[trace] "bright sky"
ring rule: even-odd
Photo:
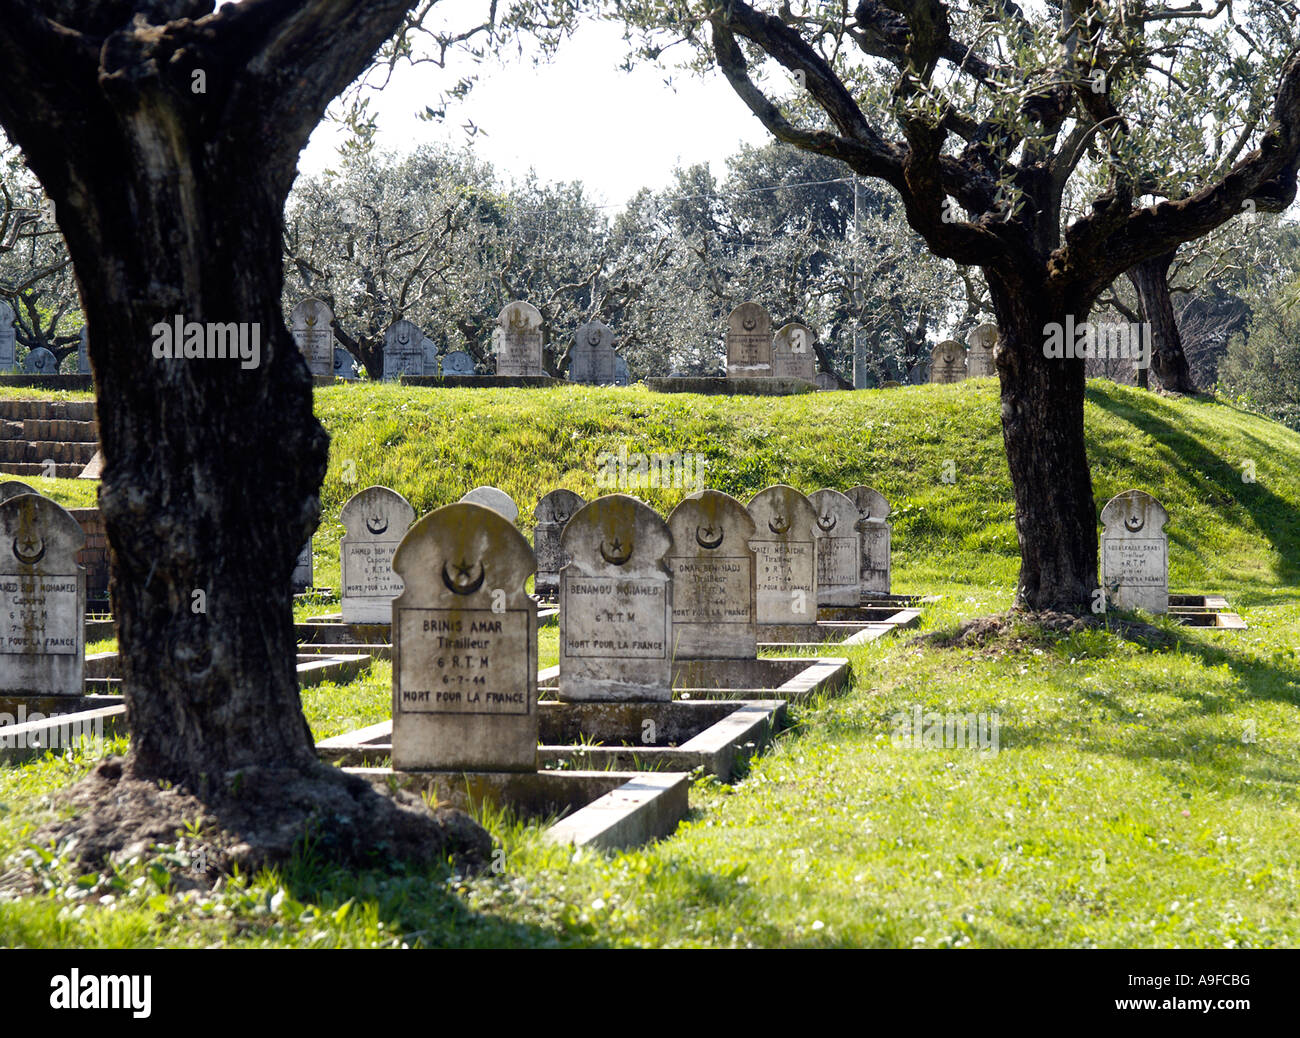
[[[665,187],[675,166],[708,161],[718,175],[724,172],[724,160],[744,142],[763,145],[770,137],[716,70],[705,79],[687,75],[674,78],[673,87],[665,86],[668,70],[642,64],[629,74],[617,68],[626,50],[618,26],[592,23],[564,43],[551,63],[534,68],[526,58],[509,65],[462,60],[443,71],[432,64],[403,68],[370,103],[378,118],[380,147],[404,152],[427,142],[444,141],[458,147],[470,140],[476,153],[491,162],[503,179],[523,176],[531,167],[544,181],[582,180],[598,200],[619,207],[642,186]],[[341,133],[326,122],[315,133],[299,164],[303,174],[315,174],[334,163]],[[451,85],[474,68],[480,79],[465,100],[453,103],[444,122],[423,122],[414,115],[428,104],[436,109],[440,87]],[[482,131],[471,139],[462,125],[470,120]]]

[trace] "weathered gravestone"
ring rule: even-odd
[[[665,563],[672,578],[672,616],[675,659],[755,658],[757,653],[756,574],[755,554],[750,544],[756,530],[754,520],[742,503],[723,492],[708,489],[686,496],[667,517],[673,547]]]
[[[500,311],[493,334],[493,346],[496,357],[496,374],[503,377],[544,376],[542,315],[537,308],[526,302],[515,301],[508,304]]]
[[[439,354],[437,344],[426,336],[423,340],[423,351],[422,374],[436,376],[439,372]]]
[[[860,601],[861,542],[857,526],[859,514],[855,503],[841,492],[831,489],[821,489],[807,496],[816,514],[816,521],[821,534],[817,543],[817,605],[822,606],[857,606]]]
[[[630,385],[631,381],[630,376],[630,372],[626,360],[620,355],[616,354],[614,362],[614,385],[622,387]]]
[[[581,496],[567,489],[558,489],[550,492],[541,499],[535,509],[534,545],[537,567],[534,588],[536,594],[550,597],[558,594],[560,571],[568,561],[561,548],[561,537],[565,526],[569,520],[586,502]]]
[[[599,320],[593,320],[582,325],[578,328],[570,355],[569,376],[570,381],[587,384],[602,385],[612,384],[615,380],[615,354],[613,345],[614,337],[612,330]]]
[[[77,358],[77,374],[91,374],[88,353],[88,328],[83,326],[79,336],[79,344]]]
[[[308,364],[311,374],[315,376],[329,376],[335,374],[335,360],[333,342],[333,313],[328,304],[321,300],[309,297],[300,301],[291,312],[291,331],[294,342]]]
[[[26,493],[34,494],[39,493],[35,489],[20,481],[12,480],[10,481],[0,482],[0,502],[6,501],[13,497]]]
[[[496,511],[513,524],[516,520],[519,512],[518,507],[510,496],[498,488],[491,486],[481,486],[468,491],[460,500],[465,502],[478,504]]]
[[[815,338],[811,329],[801,323],[788,323],[776,332],[772,347],[772,368],[774,377],[786,377],[814,381],[816,377],[816,357],[814,348]]]
[[[561,537],[561,549],[569,556],[560,578],[560,647],[558,697],[570,701],[666,701],[671,699],[672,638],[671,579],[662,561],[673,545],[667,524],[651,507],[632,497],[615,493],[589,502],[570,519]]]
[[[773,374],[772,365],[772,331],[770,314],[760,305],[753,302],[739,304],[729,315],[726,339],[727,365],[727,377],[769,377]]]
[[[404,375],[419,376],[424,374],[424,336],[421,330],[409,320],[402,319],[393,323],[385,333],[383,353],[383,381],[394,381]]]
[[[756,553],[757,620],[759,624],[815,624],[817,620],[817,540],[820,534],[815,510],[803,494],[786,485],[776,485],[759,492],[746,506],[757,526],[752,544]]]
[[[454,376],[461,377],[475,375],[475,363],[473,359],[466,351],[451,351],[444,355],[441,361],[441,374],[445,376]]]
[[[1164,528],[1168,518],[1167,512],[1155,498],[1141,491],[1130,490],[1113,497],[1103,508],[1101,514],[1103,529],[1101,540],[1102,582],[1110,606],[1122,609],[1143,609],[1153,613],[1167,613],[1169,604],[1168,575],[1168,540]]]
[[[351,380],[355,380],[359,377],[355,360],[349,351],[341,348],[333,348],[333,373],[335,377]]]
[[[814,381],[817,385],[819,390],[826,391],[838,390],[840,388],[837,378],[832,374],[828,372],[820,372],[816,374]]]
[[[537,606],[523,588],[536,563],[524,537],[496,511],[462,501],[436,510],[413,524],[392,562],[404,588],[391,607],[393,695],[392,756],[396,770],[535,771],[537,767],[538,724],[537,689]]]
[[[993,376],[997,374],[994,359],[994,351],[999,335],[997,325],[992,323],[983,323],[971,330],[967,337],[968,348],[966,377],[971,378]]]
[[[861,549],[860,591],[865,596],[890,594],[891,584],[891,528],[886,519],[892,509],[884,496],[874,489],[859,484],[845,492],[857,509],[859,517],[858,527]]]
[[[29,695],[81,695],[83,691],[84,617],[86,605],[85,569],[77,564],[77,554],[85,545],[85,535],[74,517],[58,504],[37,494],[24,493],[0,503],[0,624],[4,624],[0,648],[0,692]]]
[[[13,309],[7,301],[0,299],[0,371],[12,371],[16,365],[16,332],[14,324],[16,318]]]
[[[313,539],[310,537],[296,559],[291,576],[291,586],[293,594],[300,594],[312,588],[314,584]]]
[[[944,340],[935,346],[932,352],[929,379],[930,383],[955,383],[965,379],[965,349],[955,340]]]
[[[341,583],[341,608],[344,623],[383,623],[390,619],[392,599],[402,590],[402,581],[393,573],[392,562],[394,554],[415,517],[415,510],[402,495],[386,487],[372,486],[357,493],[344,504],[339,517],[347,530],[340,542]]]
[[[56,374],[58,369],[57,359],[51,351],[43,347],[36,347],[28,352],[24,360],[23,369],[25,373],[46,374]]]

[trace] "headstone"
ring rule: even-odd
[[[966,377],[965,366],[965,350],[959,342],[950,339],[941,342],[935,346],[932,352],[929,380],[932,383],[953,383],[961,381]]]
[[[396,770],[503,771],[536,771],[538,736],[537,677],[537,606],[523,589],[536,564],[524,537],[498,513],[478,505],[462,502],[437,509],[413,524],[393,559],[393,568],[404,588],[391,606],[393,696],[392,759]]]
[[[814,348],[815,337],[811,329],[801,323],[791,323],[783,326],[775,335],[772,347],[772,367],[774,376],[814,381],[816,377],[816,356]]]
[[[997,325],[992,323],[983,323],[971,330],[967,337],[968,351],[966,377],[970,378],[994,376],[997,374],[994,358],[994,351],[999,335]]]
[[[310,297],[298,302],[291,314],[291,330],[294,341],[307,363],[312,375],[327,376],[335,374],[333,315],[331,308],[324,301]]]
[[[423,360],[422,375],[437,375],[439,371],[438,346],[434,341],[426,337],[423,341]]]
[[[386,487],[373,486],[356,493],[343,506],[339,517],[347,530],[340,541],[341,589],[341,607],[344,623],[381,623],[389,621],[393,598],[402,590],[402,581],[393,573],[392,558],[415,517],[414,509],[402,495]]]
[[[543,367],[543,346],[542,315],[537,308],[526,302],[515,301],[506,305],[499,314],[493,334],[494,351],[496,355],[496,375],[504,377],[529,376],[541,376],[545,374]]]
[[[836,377],[832,374],[828,372],[818,372],[814,378],[819,390],[826,391],[839,390],[839,383]]]
[[[707,489],[686,496],[667,518],[673,546],[666,562],[672,581],[672,617],[675,658],[755,658],[757,651],[755,554],[749,543],[756,533],[755,521],[741,502],[722,492]]]
[[[1103,529],[1101,540],[1102,581],[1109,605],[1122,609],[1143,609],[1153,613],[1167,613],[1169,604],[1168,575],[1168,540],[1164,527],[1168,519],[1168,513],[1155,498],[1141,491],[1130,490],[1113,497],[1103,508],[1101,514]]]
[[[534,590],[536,594],[550,597],[559,594],[559,572],[568,561],[560,546],[563,530],[568,521],[586,502],[579,494],[566,489],[558,489],[550,492],[541,499],[535,509],[534,548],[537,564]]]
[[[358,373],[355,360],[348,350],[336,347],[333,350],[333,373],[335,377],[351,380],[357,379]]]
[[[445,376],[472,376],[475,372],[475,363],[473,359],[466,351],[451,351],[444,355],[441,362],[441,373]]]
[[[408,320],[402,319],[393,323],[385,333],[383,356],[383,381],[394,381],[404,375],[420,376],[424,374],[424,335],[418,327]]]
[[[514,523],[518,516],[518,507],[511,497],[503,491],[493,486],[481,486],[473,489],[462,496],[461,501],[478,504],[492,509],[503,515],[509,522]]]
[[[55,502],[37,494],[21,494],[0,503],[0,626],[0,692],[13,694],[82,696],[83,692],[84,618],[86,603],[85,569],[77,563],[77,554],[85,545],[85,533],[71,514]]]
[[[631,384],[630,372],[626,360],[620,355],[616,354],[614,362],[614,385],[621,387],[627,386]]]
[[[817,543],[817,602],[819,606],[857,606],[860,601],[861,542],[857,528],[859,513],[853,501],[841,492],[831,489],[821,489],[807,496],[816,513],[816,521],[821,534]]]
[[[90,374],[91,372],[88,354],[88,328],[83,326],[79,338],[79,345],[77,357],[77,374]]]
[[[817,620],[817,539],[820,535],[816,512],[805,496],[787,485],[775,485],[760,492],[746,505],[757,527],[752,544],[756,552],[757,620],[759,624],[815,624]]]
[[[570,355],[569,380],[574,382],[597,385],[607,385],[615,382],[615,355],[613,346],[614,336],[612,330],[599,320],[593,320],[582,325],[578,328]]]
[[[25,373],[46,374],[56,374],[58,366],[55,356],[51,351],[43,347],[36,347],[28,352],[24,361],[23,369]]]
[[[10,481],[0,482],[0,503],[20,494],[29,493],[34,494],[39,493],[35,489],[20,481],[12,480]]]
[[[291,577],[292,594],[301,594],[314,587],[313,540],[310,536],[308,540],[301,550],[295,562]]]
[[[726,341],[727,363],[727,377],[770,377],[772,373],[772,331],[770,314],[760,305],[751,301],[739,305],[729,314]]]
[[[886,520],[891,510],[889,503],[878,491],[860,484],[845,492],[857,509],[859,517],[858,528],[861,547],[861,593],[866,596],[889,594],[891,586],[891,528]]]
[[[16,318],[13,309],[7,301],[0,299],[0,371],[12,371],[16,365],[16,332],[14,324]]]
[[[558,698],[573,701],[666,701],[671,699],[672,634],[671,579],[662,561],[673,545],[667,525],[651,507],[632,497],[615,493],[589,502],[570,519],[561,537],[561,547],[571,560],[562,568],[560,583],[560,648]]]

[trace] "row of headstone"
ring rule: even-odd
[[[967,348],[957,341],[950,339],[938,343],[932,351],[929,378],[930,383],[954,383],[969,378],[995,376],[996,372],[994,354],[999,334],[996,324],[984,323],[975,327],[967,336]]]
[[[755,302],[745,302],[736,307],[728,317],[726,338],[727,378],[796,378],[811,382],[817,378],[814,334],[808,326],[795,322],[787,324],[773,335],[771,318],[765,308]]]

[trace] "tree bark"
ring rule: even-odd
[[[1152,347],[1151,367],[1155,372],[1163,388],[1171,392],[1192,393],[1197,392],[1182,345],[1180,334],[1172,305],[1168,282],[1168,271],[1175,257],[1175,250],[1141,261],[1125,272],[1137,295],[1143,320],[1150,327]]]

